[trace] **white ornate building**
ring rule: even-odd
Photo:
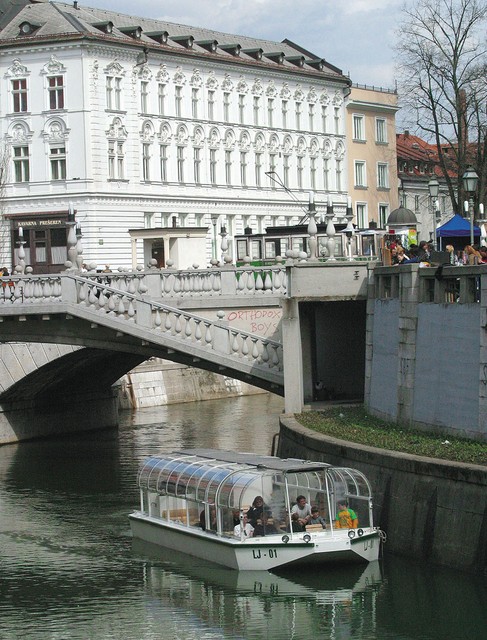
[[[4,150],[0,246],[0,264],[16,265],[20,226],[28,259],[35,272],[61,269],[66,257],[66,223],[71,202],[83,235],[84,261],[126,268],[155,257],[161,266],[171,257],[181,269],[211,259],[222,225],[230,238],[248,227],[259,233],[272,224],[293,224],[302,218],[310,190],[314,191],[319,215],[331,196],[338,221],[344,216],[347,197],[346,128],[345,105],[351,83],[340,70],[289,41],[271,42],[87,8],[74,4],[28,2],[12,16],[4,14],[0,34],[0,124]],[[297,203],[266,173],[273,171],[301,203]],[[203,253],[197,249],[197,238],[206,237]]]

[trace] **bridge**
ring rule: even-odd
[[[285,396],[285,411],[297,413],[315,398],[314,382],[319,380],[341,400],[362,399],[370,412],[383,418],[420,429],[435,426],[444,435],[459,434],[487,441],[487,272],[486,265],[421,269],[415,264],[389,268],[355,261],[330,263],[308,261],[265,268],[222,268],[181,271],[152,269],[130,273],[107,274],[68,272],[43,276],[28,275],[0,278],[0,444],[42,435],[117,425],[117,412],[110,385],[135,366],[153,355],[234,377]],[[243,309],[279,314],[271,335],[260,335],[235,324]],[[29,345],[37,363],[25,366],[25,347]],[[40,343],[38,352],[31,346]]]
[[[288,342],[287,368],[302,367],[296,350],[300,325],[292,311],[291,294],[305,300],[365,300],[367,266],[338,263],[325,267],[322,263],[304,265],[287,264],[270,267],[219,268],[178,271],[169,269],[107,274],[92,273],[82,274],[74,270],[54,275],[17,275],[3,279],[0,300],[0,336],[3,343],[21,342],[65,345],[68,351],[27,375],[14,376],[1,361],[0,404],[10,410],[43,405],[46,409],[59,405],[60,400],[80,393],[98,403],[101,388],[107,388],[136,365],[153,356],[226,375],[285,396],[284,342]],[[239,316],[232,309],[279,309],[279,319],[270,337],[239,328],[227,318]],[[295,266],[308,267],[301,277],[291,277]],[[293,381],[290,397],[296,394]],[[284,334],[290,335],[290,340],[283,339]]]

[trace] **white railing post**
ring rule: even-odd
[[[61,298],[62,302],[67,303],[71,303],[78,304],[77,293],[77,285],[76,280],[71,277],[65,275],[61,275]]]
[[[135,321],[138,326],[150,329],[152,329],[152,307],[148,296],[143,296],[144,299],[135,299]]]
[[[213,326],[213,350],[223,354],[228,354],[231,352],[230,341],[230,336],[229,321],[224,320],[225,312],[219,310],[217,313],[218,320]]]
[[[221,295],[236,295],[237,289],[236,269],[232,268],[227,269],[221,269]]]

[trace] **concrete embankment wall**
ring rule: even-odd
[[[203,400],[216,399],[235,396],[256,394],[266,392],[258,388],[228,377],[155,358],[140,365],[121,378],[118,383],[118,390],[119,406],[123,409],[156,406]]]
[[[465,571],[487,575],[487,467],[442,461],[406,454],[399,454],[336,439],[316,433],[302,426],[291,416],[281,416],[278,455],[282,457],[296,457],[356,468],[362,471],[372,484],[374,499],[374,515],[376,523],[387,533],[386,551],[409,557],[417,561],[427,561]]]
[[[373,267],[374,278],[370,278],[367,315],[364,404],[371,413],[383,419],[416,429],[435,430],[442,436],[452,435],[487,442],[487,333],[486,329],[487,309],[487,269],[474,267],[452,269],[452,275],[435,277],[436,270],[421,268],[415,264],[398,267]],[[389,282],[390,290],[384,284]]]

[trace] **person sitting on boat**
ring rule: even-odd
[[[200,525],[203,531],[207,530],[211,530],[216,531],[216,510],[214,506],[210,506],[210,524],[207,529],[206,522],[206,518],[205,509],[202,510],[200,514]]]
[[[242,530],[244,537],[252,537],[254,532],[254,528],[248,521],[247,515],[243,513],[241,523],[237,524],[234,528],[234,536],[240,539],[242,536]]]
[[[303,532],[306,530],[305,525],[301,524],[299,520],[299,516],[297,513],[293,513],[292,515],[291,513],[291,526],[292,532]]]
[[[308,523],[311,516],[311,506],[306,501],[306,497],[300,494],[297,498],[296,504],[292,507],[291,511],[291,515],[297,512],[300,524],[304,526]]]
[[[269,535],[278,533],[278,531],[274,524],[272,518],[269,518],[269,514],[264,509],[261,516],[258,520],[254,528],[253,537]]]
[[[268,518],[272,516],[271,512],[264,503],[264,500],[262,496],[256,496],[251,506],[247,512],[248,521],[255,527],[258,520],[263,516],[261,515],[265,512]]]
[[[335,524],[336,528],[341,528],[345,529],[358,528],[358,519],[357,515],[353,510],[348,507],[348,504],[346,500],[338,502],[338,511]]]
[[[326,523],[325,519],[321,516],[320,515],[318,507],[314,506],[311,509],[311,516],[308,522],[308,524],[321,524],[324,530],[326,527]]]

